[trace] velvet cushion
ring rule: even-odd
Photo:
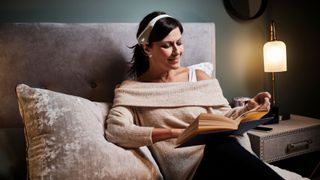
[[[139,149],[132,150],[128,149],[124,149],[107,141],[104,136],[104,122],[111,104],[99,102],[93,102],[83,98],[43,89],[33,88],[23,84],[19,84],[16,88],[20,113],[22,117],[25,129],[25,134],[27,150],[28,179],[68,179],[72,177],[72,179],[153,179],[160,177],[157,169],[147,157],[146,152]]]

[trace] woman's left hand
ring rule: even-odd
[[[259,93],[251,99],[248,101],[247,105],[247,109],[250,110],[255,108],[262,109],[270,110],[270,100],[271,96],[270,93],[266,92],[261,92]]]

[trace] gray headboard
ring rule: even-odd
[[[0,95],[1,99],[0,108],[0,179],[24,179],[26,173],[25,150],[25,145],[22,120],[19,114],[17,99],[15,93],[15,88],[17,84],[24,83],[34,87],[41,87],[56,91],[79,96],[95,101],[112,102],[113,96],[113,90],[116,84],[120,82],[126,78],[127,67],[132,55],[131,49],[128,48],[136,43],[135,36],[137,25],[136,23],[119,23],[85,24],[57,23],[0,23]],[[204,62],[211,62],[215,65],[215,27],[213,23],[183,23],[185,30],[184,35],[185,53],[183,57],[183,65],[189,65]]]
[[[22,122],[18,112],[18,108],[15,93],[15,86],[19,83],[25,83],[34,87],[39,87],[83,97],[96,101],[112,102],[114,86],[126,78],[127,67],[132,55],[131,49],[128,48],[136,43],[135,36],[137,25],[136,23],[107,23],[97,24],[51,23],[5,23],[0,25],[0,80],[1,88],[0,95],[1,99],[0,108],[0,128],[18,127],[22,127]],[[184,35],[185,53],[183,57],[183,64],[188,65],[203,62],[215,62],[215,27],[213,23],[184,23]]]

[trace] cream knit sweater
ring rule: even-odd
[[[148,146],[157,162],[165,179],[191,179],[202,157],[203,151],[203,146],[198,146],[182,148],[176,148],[175,139],[159,142],[153,144],[151,137],[151,132],[154,127],[161,128],[186,128],[200,113],[205,112],[221,114],[235,117],[243,111],[243,109],[231,109],[226,99],[224,98],[218,80],[208,80],[191,83],[146,83],[134,81],[124,81],[115,91],[115,95],[113,107],[110,111],[107,121],[107,128],[106,135],[108,140],[124,147],[135,148],[143,146]]]
[[[204,112],[220,114],[233,118],[235,118],[245,111],[245,108],[235,108],[231,109],[227,101],[224,97],[217,79],[194,82],[168,83],[146,83],[134,81],[124,81],[115,91],[115,95],[113,107],[110,111],[107,120],[106,136],[108,140],[123,147],[132,148],[136,148],[144,146],[148,146],[158,164],[165,179],[172,180],[177,180],[192,179],[197,167],[201,160],[203,153],[204,145],[198,146],[179,148],[175,148],[176,139],[172,139],[155,143],[152,142],[151,135],[153,128],[186,128],[200,113]],[[289,178],[298,179],[303,178],[297,174],[269,165],[286,179]],[[239,141],[246,149],[252,153],[248,137],[237,137]]]

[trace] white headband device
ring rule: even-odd
[[[145,28],[140,34],[137,39],[138,40],[138,44],[148,44],[149,40],[149,37],[152,30],[156,22],[160,19],[167,17],[172,17],[166,14],[161,14],[163,15],[159,15],[152,19]]]

